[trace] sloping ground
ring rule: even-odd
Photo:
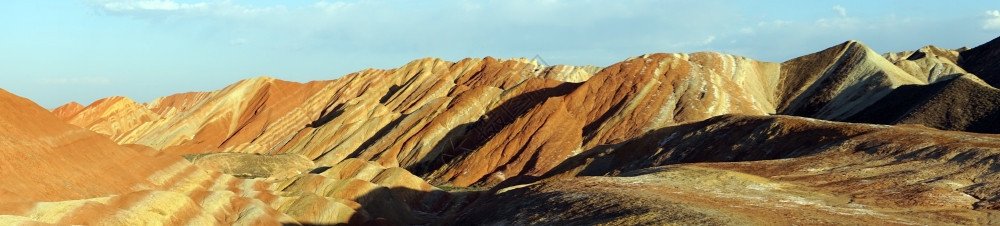
[[[4,205],[0,205],[0,214],[9,216],[0,217],[5,223],[24,222],[37,222],[62,224],[81,223],[123,223],[143,219],[155,222],[171,222],[169,218],[164,218],[163,213],[188,217],[175,219],[181,221],[207,222],[221,224],[240,222],[267,221],[278,222],[282,215],[274,212],[260,211],[254,203],[243,202],[244,198],[232,195],[219,199],[218,203],[231,203],[228,211],[247,211],[243,218],[218,219],[211,216],[216,210],[198,211],[199,207],[205,207],[182,194],[196,191],[191,186],[212,179],[223,181],[227,178],[201,171],[177,156],[163,155],[148,156],[131,149],[119,146],[101,135],[65,123],[32,102],[0,90],[0,106],[7,110],[0,112],[0,126],[2,133],[0,175],[7,183],[0,190],[0,198]],[[137,202],[150,205],[136,205]]]
[[[965,131],[983,133],[1000,133],[1000,101],[1000,90],[992,87],[975,77],[970,75],[964,75],[925,86],[906,86],[900,87],[875,104],[846,121],[867,123],[888,124],[918,124],[939,129]]]
[[[30,181],[34,183],[12,183],[0,188],[0,200],[21,201],[44,201],[88,198],[131,191],[136,187],[146,187],[153,188],[163,185],[150,182],[145,179],[164,166],[186,162],[179,157],[166,155],[148,156],[118,145],[91,131],[66,124],[31,101],[0,90],[0,107],[6,110],[0,111],[0,151],[0,177],[10,181]],[[104,176],[103,172],[120,172],[114,177]]]
[[[1000,59],[1000,36],[990,41],[981,45],[960,53],[956,63],[968,72],[976,75],[993,87],[1000,87],[1000,65],[997,64],[997,59]]]
[[[0,106],[7,110],[0,112],[0,160],[0,176],[7,182],[0,189],[0,224],[9,225],[23,224],[166,225],[235,225],[322,224],[380,222],[401,223],[433,221],[434,217],[416,215],[415,211],[450,210],[453,200],[466,202],[439,191],[419,178],[402,169],[379,169],[375,177],[341,173],[335,179],[319,174],[300,175],[296,172],[285,181],[300,183],[307,181],[358,181],[357,177],[371,182],[359,183],[342,183],[338,186],[315,190],[301,189],[285,184],[235,178],[217,171],[204,170],[175,155],[157,152],[148,147],[133,145],[134,149],[120,146],[100,134],[65,123],[32,102],[0,90]],[[213,154],[202,158],[215,158],[209,166],[228,170],[244,170],[265,165],[246,166],[247,156]],[[309,165],[302,169],[312,170],[311,161],[300,157],[272,156],[265,160],[249,159],[278,164],[298,163]],[[373,200],[394,200],[393,209],[363,209],[359,203],[369,204]],[[332,174],[354,168],[340,167],[323,173]],[[434,204],[432,209],[421,206],[428,203]],[[272,180],[282,179],[272,174]]]
[[[472,205],[471,210],[458,218],[460,222],[515,224],[646,224],[665,221],[686,224],[954,224],[959,225],[1000,223],[1000,188],[997,181],[1000,170],[1000,137],[942,131],[918,127],[892,127],[831,122],[784,116],[750,116],[726,115],[696,123],[668,128],[564,164],[563,176],[618,175],[614,177],[557,177],[532,184],[504,188]],[[720,162],[716,163],[676,164],[686,162]]]

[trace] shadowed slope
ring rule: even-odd
[[[918,124],[934,128],[984,133],[1000,133],[1000,127],[995,126],[1000,122],[1000,95],[1000,91],[986,84],[974,76],[970,75],[964,75],[925,86],[906,86],[900,87],[868,108],[847,120],[856,122],[886,124]]]
[[[1000,65],[997,64],[998,59],[1000,59],[1000,37],[999,37],[981,45],[960,53],[956,63],[968,72],[974,74],[994,87],[1000,87]]]

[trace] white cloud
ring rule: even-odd
[[[112,83],[110,78],[104,77],[84,76],[86,77],[69,77],[47,78],[41,78],[37,80],[38,83],[44,85],[104,85]]]
[[[847,17],[847,12],[845,8],[839,5],[835,5],[832,9],[838,13],[841,17]]]
[[[992,29],[1000,29],[1000,10],[989,10],[985,12],[987,17],[983,23],[982,28],[983,29],[991,30]]]
[[[703,45],[707,45],[712,43],[716,38],[714,35],[711,35],[707,37],[702,43]]]

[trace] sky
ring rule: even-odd
[[[299,82],[334,79],[367,68],[394,68],[425,56],[454,61],[469,57],[532,58],[537,55],[550,64],[606,66],[644,53],[713,51],[744,56],[765,61],[779,62],[814,52],[850,40],[859,40],[878,52],[899,52],[931,45],[947,48],[973,47],[1000,36],[1000,1],[924,1],[920,0],[848,1],[748,1],[598,0],[394,1],[356,0],[352,1],[312,0],[260,1],[223,0],[34,0],[0,2],[0,88],[32,100],[49,109],[71,101],[87,104],[106,96],[127,96],[141,103],[179,92],[217,90],[243,79],[264,76]]]

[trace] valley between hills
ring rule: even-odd
[[[218,90],[173,94],[144,104],[116,95],[85,105],[71,102],[51,111],[15,94],[0,90],[0,176],[7,181],[0,189],[0,225],[593,225],[993,225],[1000,224],[1000,94],[1000,44],[999,38],[972,48],[950,49],[926,46],[903,52],[878,53],[859,41],[849,41],[783,62],[767,62],[714,52],[644,54],[606,66],[541,65],[529,59],[466,58],[455,63],[435,58],[418,59],[394,69],[366,69],[331,80],[300,83],[265,77],[247,79]]]

